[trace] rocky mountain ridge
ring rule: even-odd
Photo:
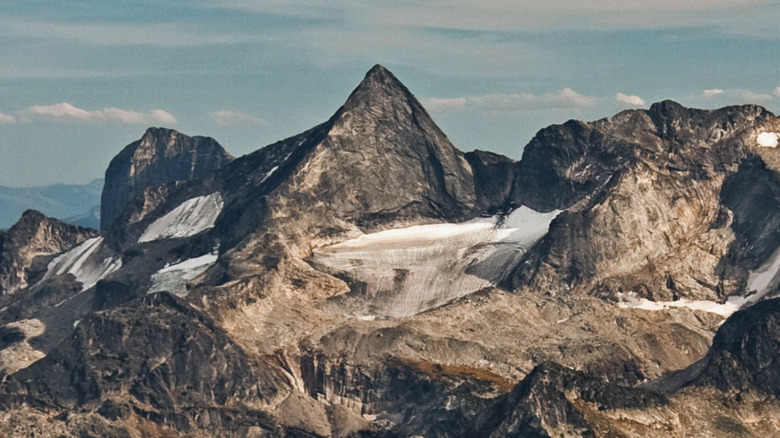
[[[87,239],[97,235],[97,231],[63,223],[33,210],[27,210],[22,215],[18,222],[6,232],[0,232],[0,294],[11,294],[30,285],[30,280],[46,269],[40,262],[73,247]]]
[[[674,436],[706,429],[716,436],[769,436],[779,431],[769,418],[780,411],[770,373],[778,352],[773,333],[777,284],[776,187],[778,152],[756,141],[763,132],[780,132],[780,120],[758,106],[741,106],[712,111],[686,109],[670,100],[594,122],[569,122],[539,131],[518,162],[487,152],[460,153],[449,141],[410,92],[385,67],[375,66],[328,122],[232,161],[215,164],[199,176],[139,185],[111,225],[53,259],[30,286],[0,300],[2,433],[13,435],[181,436]],[[179,157],[193,169],[198,159],[188,145]],[[163,151],[155,149],[145,160],[157,163]]]

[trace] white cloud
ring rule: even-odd
[[[644,99],[636,95],[628,95],[618,92],[615,96],[615,100],[621,103],[631,106],[643,106],[645,103]]]
[[[212,113],[213,120],[219,125],[225,127],[232,127],[238,125],[263,125],[267,124],[267,121],[261,118],[248,114],[236,111],[226,110],[221,110]]]
[[[491,111],[538,110],[592,106],[596,104],[599,99],[579,94],[569,88],[565,88],[558,92],[536,95],[529,93],[495,94],[476,96],[466,96],[451,98],[428,98],[423,101],[424,106],[433,111],[454,111],[469,108],[476,108]]]
[[[104,108],[100,110],[87,110],[65,102],[46,105],[34,105],[18,113],[23,121],[44,120],[83,121],[112,121],[127,124],[145,124],[157,122],[168,124],[173,124],[177,122],[176,118],[164,110],[156,109],[146,113],[130,110],[126,110],[114,107]]]
[[[154,120],[164,124],[174,124],[178,122],[178,121],[173,115],[166,111],[161,109],[155,109],[150,112],[150,117]]]
[[[706,89],[702,91],[702,96],[706,98],[710,98],[724,94],[724,90],[720,89]]]
[[[776,97],[780,97],[780,86],[779,86],[774,89],[773,93]]]
[[[0,113],[0,124],[8,124],[15,123],[16,121],[16,117],[12,115],[3,113]]]

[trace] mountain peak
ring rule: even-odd
[[[181,133],[173,129],[166,128],[162,127],[149,127],[144,133],[142,137],[141,136],[141,141],[145,140],[154,139],[158,139],[162,137],[174,137],[180,135]]]
[[[128,145],[113,158],[105,174],[105,182],[101,199],[101,228],[107,228],[118,218],[134,197],[147,187],[179,181],[186,181],[199,178],[229,162],[233,158],[213,138],[198,136],[190,137],[171,129],[150,127],[140,139]]]
[[[347,100],[344,105],[344,109],[358,109],[362,110],[368,108],[372,114],[376,114],[379,109],[387,109],[401,105],[410,106],[417,110],[422,110],[422,107],[413,95],[388,69],[381,65],[377,64],[370,69],[360,83],[353,91]]]
[[[364,80],[384,81],[390,79],[397,81],[394,75],[385,67],[380,64],[375,64],[366,74]]]

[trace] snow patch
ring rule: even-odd
[[[728,317],[742,307],[739,304],[730,300],[725,303],[718,303],[713,301],[681,299],[674,301],[651,301],[645,298],[638,298],[634,292],[630,292],[626,294],[618,293],[619,302],[617,307],[627,309],[638,309],[652,311],[668,310],[672,308],[686,308],[692,310],[698,310],[718,314],[724,317]]]
[[[762,147],[772,148],[776,148],[780,139],[780,133],[774,132],[763,132],[758,135],[757,140],[758,145]]]
[[[272,168],[266,173],[261,181],[261,183],[268,179],[271,176],[278,170],[279,166],[277,165]]]
[[[121,268],[122,264],[121,258],[106,255],[111,251],[104,246],[104,237],[95,237],[87,240],[63,254],[53,259],[49,264],[43,280],[59,275],[72,274],[82,285],[82,292],[92,287],[100,280]]]
[[[220,193],[216,192],[206,196],[200,196],[186,201],[165,215],[159,218],[149,225],[139,239],[139,243],[148,242],[160,239],[190,237],[213,227],[223,207],[223,201]]]
[[[213,252],[199,257],[193,258],[171,265],[167,265],[152,275],[151,279],[153,284],[147,293],[151,293],[165,291],[172,293],[178,296],[183,296],[187,294],[186,283],[202,273],[217,261],[218,255],[216,250]]]
[[[741,309],[757,303],[771,291],[773,286],[777,284],[780,271],[780,246],[761,266],[754,271],[750,271],[747,284],[747,294],[743,296],[730,296],[724,304],[711,301],[682,299],[675,301],[651,301],[644,298],[637,298],[635,293],[631,292],[627,294],[618,294],[619,301],[618,308],[630,308],[655,311],[660,310],[667,310],[671,308],[685,308],[718,314],[724,317],[728,317],[732,314]]]
[[[368,234],[337,244],[314,250],[310,262],[318,269],[348,277],[354,285],[359,285],[364,301],[363,317],[384,316],[399,317],[413,315],[445,304],[453,300],[485,288],[494,286],[506,277],[529,248],[547,232],[550,223],[560,211],[541,213],[521,206],[507,216],[482,218],[462,223],[446,223],[414,226]]]

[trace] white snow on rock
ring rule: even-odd
[[[218,254],[215,250],[214,252],[198,257],[189,259],[172,265],[168,265],[152,275],[152,285],[148,292],[151,293],[165,291],[172,293],[178,296],[183,296],[187,294],[186,283],[202,273],[217,261]]]
[[[618,293],[619,302],[617,307],[653,311],[668,310],[674,308],[686,308],[692,310],[698,310],[718,314],[724,317],[729,316],[741,308],[740,304],[731,301],[731,299],[725,303],[720,303],[712,301],[681,299],[674,301],[652,301],[645,298],[638,298],[634,292],[630,292],[627,294]]]
[[[223,207],[223,201],[220,193],[216,192],[206,196],[200,196],[186,201],[165,215],[159,218],[149,225],[139,239],[139,243],[148,242],[160,239],[190,237],[213,227]]]
[[[758,135],[757,140],[759,146],[763,147],[772,148],[776,148],[780,139],[780,133],[774,132],[763,132]]]
[[[618,294],[619,302],[617,307],[656,311],[674,308],[685,308],[713,313],[726,317],[745,307],[755,304],[768,294],[779,281],[778,276],[780,272],[780,247],[755,271],[750,271],[747,284],[747,295],[729,297],[725,303],[720,303],[711,301],[682,299],[675,301],[651,301],[644,298],[639,298],[632,292],[625,294]]]
[[[117,257],[105,246],[103,237],[97,237],[86,240],[77,246],[55,258],[50,262],[43,280],[59,275],[72,274],[82,285],[82,292],[92,287],[101,279],[121,268],[122,264],[121,258]]]
[[[533,244],[546,234],[550,223],[560,211],[541,213],[522,206],[503,218],[496,217],[483,218],[461,223],[449,223],[414,226],[368,234],[334,245],[314,250],[310,260],[312,265],[327,272],[344,275],[352,280],[353,290],[363,294],[365,305],[360,316],[375,315],[397,317],[413,315],[441,305],[484,288],[493,286],[504,278]]]

